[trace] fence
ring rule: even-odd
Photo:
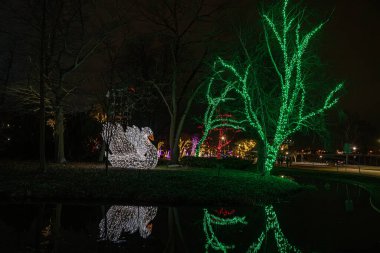
[[[380,166],[380,155],[364,154],[297,154],[297,162],[302,161],[308,162],[336,164],[336,163],[340,163],[352,165],[361,165],[376,166]]]

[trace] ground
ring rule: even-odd
[[[103,163],[83,163],[49,164],[49,170],[46,174],[38,172],[38,162],[9,162],[1,161],[0,174],[0,199],[30,200],[41,201],[72,201],[120,204],[194,205],[251,206],[257,204],[263,204],[286,200],[302,192],[313,190],[311,186],[301,185],[291,180],[291,176],[311,177],[326,180],[335,180],[358,185],[369,191],[376,206],[380,206],[380,189],[379,185],[380,173],[377,167],[358,167],[336,167],[317,164],[292,166],[291,168],[281,167],[275,168],[271,176],[261,176],[253,170],[249,171],[209,168],[192,168],[188,167],[170,168],[166,166],[160,166],[152,170],[140,170],[112,168],[106,173]]]
[[[106,173],[103,164],[78,163],[62,165],[50,164],[48,173],[38,173],[38,163],[32,163],[8,162],[3,164],[0,170],[0,198],[43,200],[91,201],[115,203],[175,205],[251,205],[280,201],[301,191],[311,189],[290,180],[275,176],[262,176],[252,171],[244,171],[224,169],[183,167],[179,168],[158,167],[153,170],[111,169]]]

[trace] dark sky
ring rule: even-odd
[[[332,84],[342,81],[345,83],[345,92],[340,100],[338,108],[344,110],[348,115],[356,120],[364,120],[375,126],[380,134],[380,16],[380,1],[374,0],[362,0],[358,1],[348,0],[302,0],[301,7],[306,7],[306,13],[309,13],[312,25],[317,25],[317,22],[328,19],[328,21],[322,30],[312,42],[311,47],[316,47],[322,64],[328,78],[326,81]],[[245,16],[251,16],[253,22],[257,22],[260,7],[277,2],[269,0],[239,0],[242,15],[241,19],[244,23]],[[295,2],[301,2],[296,0],[290,0],[290,6]]]
[[[380,16],[380,1],[374,0],[303,0],[302,6],[305,6],[313,15],[322,19],[330,17],[328,22],[321,33],[319,34],[318,45],[313,45],[318,47],[321,59],[326,66],[325,68],[331,78],[328,82],[345,81],[346,92],[342,98],[340,104],[341,108],[361,119],[365,120],[375,125],[380,126],[380,116],[378,112],[380,108]],[[258,12],[261,0],[236,0],[236,5],[239,5],[244,15],[252,16],[257,21]],[[274,1],[265,0],[264,3],[273,3]]]
[[[319,35],[318,42],[322,45],[311,45],[319,48],[320,56],[322,63],[326,65],[324,70],[328,71],[328,76],[337,81],[345,81],[346,92],[342,98],[340,104],[342,109],[347,111],[359,119],[368,121],[374,125],[380,125],[380,15],[380,1],[374,0],[362,0],[358,1],[348,0],[303,0],[301,6],[306,7],[307,13],[311,13],[312,17],[322,20],[328,17],[329,21]],[[262,1],[246,0],[241,0],[243,8],[242,12],[249,12],[256,17],[258,7]],[[275,1],[264,1],[264,3],[272,3]]]
[[[326,0],[322,1],[310,0],[304,3],[311,8],[322,13],[327,13],[333,9],[333,12],[329,20],[322,33],[321,56],[323,63],[327,64],[327,68],[336,79],[345,81],[346,92],[342,98],[341,103],[342,108],[345,109],[360,119],[368,121],[379,128],[380,122],[380,54],[380,2],[373,0],[362,0],[358,1],[344,0]]]

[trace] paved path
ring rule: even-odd
[[[304,163],[298,162],[300,163],[293,163],[291,167],[292,168],[300,169],[309,171],[312,170],[317,171],[332,172],[336,173],[353,174],[371,176],[376,177],[380,177],[380,166],[355,165],[342,165],[338,166],[338,167],[320,163]]]

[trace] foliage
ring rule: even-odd
[[[101,145],[99,132],[101,131],[101,124],[88,115],[88,113],[76,113],[68,116],[65,122],[66,126],[65,137],[66,138],[65,147],[68,158],[73,161],[96,161],[98,156],[100,143]],[[6,137],[6,144],[3,149],[0,149],[0,157],[8,159],[17,159],[21,160],[28,159],[37,159],[39,150],[35,147],[38,147],[38,122],[35,116],[21,113],[13,113],[11,119],[5,122],[9,123],[9,127],[3,128],[4,136],[1,137]],[[53,129],[49,127],[46,133],[46,140],[49,147],[53,145]],[[46,156],[48,160],[54,160],[54,149],[48,147]]]
[[[38,122],[35,116],[16,112],[6,113],[2,114],[3,118],[1,123],[0,130],[3,134],[2,138],[6,145],[0,150],[0,157],[7,159],[37,159],[39,150],[35,147],[38,147]],[[48,144],[53,145],[53,133],[51,128],[48,128],[46,140]],[[47,150],[47,155],[49,158],[53,157],[53,149]]]
[[[101,138],[99,134],[101,130],[101,124],[88,113],[76,113],[67,118],[66,125],[66,134],[67,132],[65,147],[68,158],[72,161],[96,161],[98,157],[99,150],[101,146]]]
[[[234,155],[241,158],[247,159],[252,158],[254,157],[253,150],[257,144],[255,140],[249,139],[243,139],[236,142],[235,141],[235,146],[233,150]]]
[[[222,159],[218,159],[214,157],[209,158],[205,157],[195,157],[187,156],[182,158],[181,163],[182,164],[191,167],[214,168],[232,169],[237,170],[247,170],[251,171],[256,169],[256,166],[249,160],[245,160],[237,158],[231,157],[224,158]]]
[[[157,166],[167,166],[172,162],[170,160],[166,159],[159,159],[158,162]]]

